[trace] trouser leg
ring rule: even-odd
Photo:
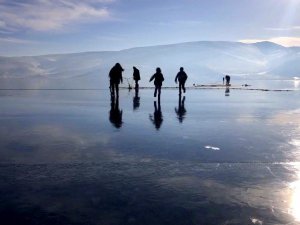
[[[115,84],[116,91],[116,95],[119,96],[119,84]]]
[[[158,89],[158,96],[160,99],[161,91],[161,86],[159,86]]]
[[[111,83],[111,94],[114,95],[115,85],[114,83]]]

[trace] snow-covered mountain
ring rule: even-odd
[[[0,57],[0,88],[102,88],[108,86],[108,72],[113,65],[118,61],[124,68],[124,82],[132,82],[132,66],[139,68],[142,77],[141,86],[149,86],[149,78],[155,71],[155,67],[160,67],[165,77],[165,86],[174,86],[174,78],[182,65],[189,76],[188,83],[190,85],[194,83],[213,83],[220,82],[225,74],[230,74],[235,79],[293,79],[293,77],[300,77],[300,48],[294,47],[288,48],[269,42],[263,42],[252,44],[248,44],[237,42],[217,42],[201,41],[167,45],[134,48],[118,51],[89,52],[83,53],[37,56],[15,57]]]

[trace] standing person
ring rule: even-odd
[[[185,83],[187,79],[188,76],[187,75],[184,71],[184,68],[182,67],[180,67],[180,71],[178,72],[176,77],[175,78],[175,82],[177,85],[177,79],[179,82],[179,94],[181,94],[181,89],[183,89],[184,94],[186,90],[185,87]]]
[[[226,86],[230,86],[230,77],[231,76],[227,75],[225,77],[226,82]]]
[[[135,87],[136,89],[140,87],[139,86],[138,82],[140,79],[140,74],[139,70],[135,67],[133,67],[133,78],[135,82]]]
[[[113,66],[109,73],[110,81],[110,87],[111,95],[114,96],[115,94],[115,89],[116,91],[116,95],[118,98],[119,94],[119,86],[120,82],[123,83],[122,73],[124,70],[119,63],[116,63],[114,67]]]
[[[150,82],[154,79],[155,90],[154,93],[154,97],[156,97],[158,91],[158,98],[160,98],[161,90],[162,83],[164,80],[163,73],[162,75],[161,70],[158,66],[158,68],[156,68],[156,73],[153,75],[152,76],[149,81]]]
[[[225,78],[223,76],[223,84],[224,86],[224,82]]]

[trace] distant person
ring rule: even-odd
[[[116,99],[112,94],[111,99],[111,108],[109,114],[109,119],[113,126],[117,128],[121,128],[122,124],[122,110],[119,109],[119,100],[118,96]]]
[[[178,106],[178,108],[175,107],[175,111],[177,115],[177,117],[180,123],[182,123],[184,118],[185,118],[186,111],[184,103],[185,101],[185,95],[182,100],[181,98],[181,95],[179,95]]]
[[[164,80],[163,73],[162,75],[161,70],[158,66],[158,68],[156,68],[156,73],[150,78],[149,82],[151,82],[154,78],[154,83],[155,87],[154,96],[155,97],[157,96],[157,92],[158,92],[158,98],[160,98],[161,90],[162,83]]]
[[[140,74],[139,70],[135,67],[133,67],[133,78],[135,82],[135,88],[139,88],[139,86],[138,82],[140,79]]]
[[[162,124],[163,120],[163,118],[161,110],[160,100],[158,100],[158,107],[156,101],[154,101],[154,111],[153,115],[149,115],[149,118],[152,122],[157,130],[159,130]]]
[[[181,89],[183,89],[184,94],[186,90],[185,87],[185,83],[187,79],[188,76],[187,75],[185,72],[183,67],[180,67],[180,71],[177,74],[175,78],[175,82],[177,85],[177,79],[179,82],[179,94],[181,94]]]
[[[227,75],[225,77],[226,82],[226,86],[230,86],[230,77],[231,76]]]
[[[123,83],[122,73],[124,70],[119,63],[116,63],[114,67],[113,66],[109,73],[110,83],[110,87],[111,95],[114,96],[116,91],[116,96],[119,96],[119,86],[120,82]]]
[[[225,78],[223,76],[223,86],[224,84]]]

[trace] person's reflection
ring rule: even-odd
[[[228,87],[226,87],[225,92],[225,96],[230,96],[230,88]]]
[[[178,106],[178,108],[175,107],[175,111],[177,115],[177,117],[180,123],[182,123],[184,118],[185,118],[186,111],[184,103],[185,101],[185,95],[182,99],[182,97],[183,96],[179,95]]]
[[[139,90],[136,86],[135,88],[135,96],[133,98],[133,109],[135,110],[139,108],[140,104],[140,98],[138,94],[139,94]]]
[[[156,101],[154,101],[154,112],[152,116],[150,113],[149,118],[152,122],[157,130],[159,130],[162,124],[163,120],[163,118],[161,110],[160,99],[158,99],[158,107]]]
[[[122,124],[122,110],[119,109],[119,99],[117,95],[117,97],[111,96],[111,108],[109,114],[109,119],[113,126],[117,128],[121,128]]]

